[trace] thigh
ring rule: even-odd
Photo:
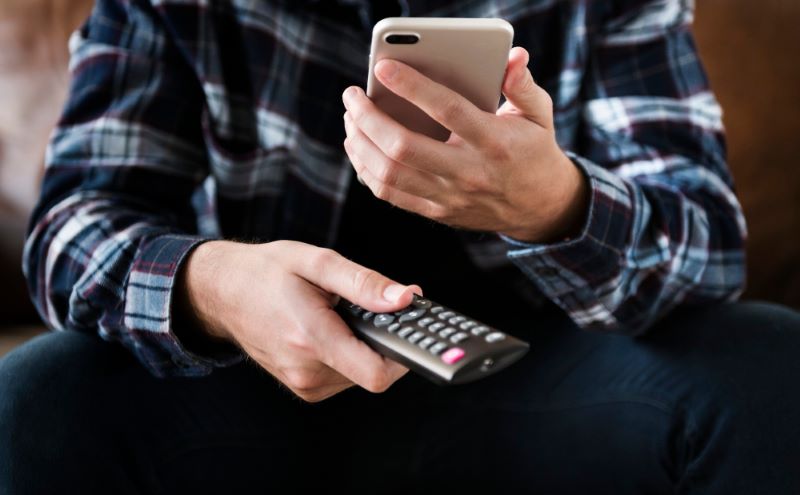
[[[258,367],[246,363],[199,378],[159,379],[151,376],[122,348],[78,333],[52,334],[37,339],[0,362],[0,460],[0,483],[14,470],[16,486],[50,486],[57,479],[104,493],[113,485],[116,493],[158,492],[267,492],[282,487],[338,486],[354,492],[397,493],[457,487],[497,491],[511,486],[538,493],[673,493],[678,486],[714,494],[730,478],[743,483],[741,472],[762,480],[770,469],[782,471],[797,458],[800,435],[793,419],[799,416],[798,403],[788,392],[798,374],[798,315],[772,306],[736,304],[674,314],[643,339],[579,331],[557,311],[518,326],[515,332],[532,342],[532,351],[522,361],[488,379],[462,386],[438,387],[410,373],[382,395],[354,388],[318,404],[303,404]]]
[[[322,483],[345,482],[354,468],[352,453],[363,452],[363,436],[380,437],[374,430],[390,401],[364,391],[350,390],[320,404],[303,403],[262,370],[249,362],[216,371],[208,377],[159,379],[148,374],[125,349],[92,336],[73,332],[43,334],[0,360],[0,493],[46,493],[58,485],[80,493],[225,493],[266,492],[290,486],[298,489]],[[391,437],[389,431],[382,438],[401,449],[413,449],[411,436]],[[408,452],[394,456],[396,470],[410,457]]]
[[[676,312],[641,338],[582,332],[558,313],[521,325],[516,333],[527,334],[533,349],[521,362],[494,376],[466,386],[439,390],[431,399],[436,405],[425,431],[429,441],[419,457],[422,465],[437,466],[473,487],[521,486],[537,493],[788,493],[800,490],[797,468],[800,464],[800,401],[792,395],[794,381],[800,376],[800,315],[780,307],[754,303],[737,303]]]

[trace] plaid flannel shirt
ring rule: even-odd
[[[202,375],[242,358],[238,353],[196,354],[185,348],[174,332],[171,310],[176,275],[190,250],[204,240],[221,237],[254,240],[295,239],[319,245],[331,245],[352,171],[341,146],[344,136],[340,95],[345,87],[366,82],[369,39],[369,5],[353,0],[99,0],[89,20],[71,39],[73,81],[68,101],[50,142],[41,198],[31,220],[23,265],[38,312],[53,329],[93,332],[127,346],[155,375]],[[697,304],[736,298],[743,288],[745,224],[726,164],[721,112],[702,69],[690,29],[694,9],[690,0],[409,0],[402,2],[405,16],[503,17],[515,25],[515,44],[530,49],[534,77],[553,97],[558,142],[588,178],[592,195],[586,223],[577,238],[548,245],[526,244],[491,233],[462,232],[464,245],[476,265],[488,271],[504,266],[525,282],[521,289],[550,298],[584,329],[640,334],[678,304]]]

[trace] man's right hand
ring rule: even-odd
[[[310,402],[321,401],[356,384],[372,392],[381,393],[409,370],[405,367],[380,355],[356,337],[332,308],[341,296],[373,312],[396,311],[410,304],[415,291],[421,294],[420,287],[401,285],[374,271],[350,261],[332,250],[293,241],[276,241],[264,244],[252,245],[223,241],[211,241],[200,245],[192,252],[184,269],[182,280],[182,296],[202,329],[210,335],[234,342],[259,364],[301,398]]]

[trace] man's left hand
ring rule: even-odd
[[[344,147],[356,171],[375,196],[399,207],[452,226],[474,230],[498,232],[518,240],[530,242],[549,242],[576,234],[586,214],[588,183],[583,175],[556,143],[551,98],[534,80],[527,66],[529,54],[518,46],[511,51],[502,90],[507,101],[495,114],[482,111],[462,96],[400,62],[384,60],[375,65],[376,75],[384,86],[415,105],[453,133],[445,143],[411,131],[378,109],[360,88],[350,87],[344,93],[346,137]]]

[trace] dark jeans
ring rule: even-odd
[[[800,494],[800,314],[767,304],[745,303],[676,312],[643,339],[578,331],[564,316],[554,311],[516,330],[532,342],[532,351],[520,362],[494,376],[469,385],[441,388],[409,374],[382,395],[354,388],[318,404],[303,404],[253,364],[242,364],[204,378],[158,379],[149,375],[122,348],[79,333],[57,333],[39,337],[0,361],[0,494],[79,493],[273,493],[323,487],[328,492],[425,492],[441,487],[460,493],[503,493],[515,486],[522,493],[585,494],[679,493],[716,494]]]

